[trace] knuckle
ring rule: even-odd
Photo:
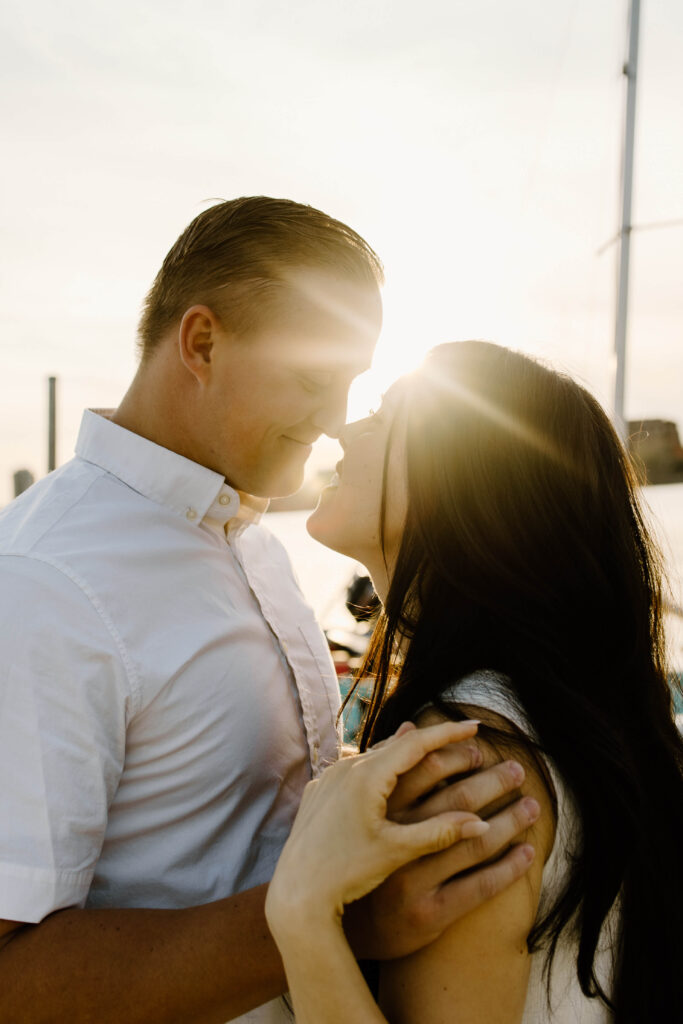
[[[482,872],[479,881],[479,891],[482,901],[486,902],[493,898],[499,890],[495,869],[492,868]]]
[[[426,755],[422,762],[424,768],[429,778],[437,781],[441,776],[443,768],[443,762],[440,755],[437,751],[433,751]]]
[[[484,836],[478,836],[468,840],[469,851],[472,857],[475,862],[480,862],[486,859],[489,855],[489,851]]]
[[[456,823],[442,827],[435,836],[432,846],[432,852],[439,852],[447,849],[454,845],[459,839],[459,829]]]
[[[531,819],[529,811],[529,806],[525,800],[520,800],[514,805],[513,812],[513,816],[516,828],[516,831],[522,831],[527,828],[528,828],[531,823]]]
[[[508,858],[509,866],[509,881],[512,882],[516,881],[524,875],[529,865],[529,861],[517,853],[517,848],[513,848],[512,855]]]
[[[418,931],[422,931],[428,927],[432,922],[434,915],[434,909],[433,902],[426,897],[423,897],[412,902],[407,908],[407,919],[410,927]]]
[[[476,801],[474,791],[472,785],[468,779],[452,786],[449,793],[451,809],[461,811],[474,811],[476,808]]]
[[[396,907],[410,906],[412,889],[409,874],[401,869],[388,876],[382,885],[382,888],[387,899]]]
[[[442,889],[434,892],[431,898],[429,908],[430,912],[429,921],[432,926],[439,926],[439,922],[448,922],[452,917],[452,908],[449,910],[450,905],[444,890]]]
[[[467,762],[469,769],[473,770],[480,767],[483,763],[483,755],[480,749],[475,743],[466,748]]]

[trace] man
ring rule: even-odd
[[[86,412],[73,460],[10,505],[0,517],[0,641],[3,653],[0,671],[0,1020],[14,1021],[220,1022],[246,1013],[245,1020],[269,1022],[289,1020],[282,967],[263,917],[265,890],[307,781],[338,755],[335,721],[339,701],[336,679],[323,638],[293,579],[285,552],[257,522],[270,496],[292,493],[300,484],[311,445],[322,432],[335,435],[344,421],[349,383],[369,365],[381,320],[379,260],[359,235],[320,212],[288,201],[252,198],[220,204],[198,216],[173,245],[147,298],[140,328],[142,352],[138,374],[112,419]],[[381,948],[396,956],[429,942],[448,922],[526,870],[528,850],[517,846],[500,863],[444,886],[453,871],[446,852],[389,881],[348,923],[358,954],[371,955]],[[477,810],[519,785],[519,769],[505,764],[450,788],[421,807],[419,799],[444,777],[477,766],[476,749],[450,751],[416,771],[394,809],[403,818],[436,812],[449,801]],[[468,855],[467,867],[500,851],[533,819],[519,802],[498,815],[485,843]]]

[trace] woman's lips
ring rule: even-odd
[[[331,487],[335,487],[339,486],[341,478],[341,474],[343,466],[343,459],[336,464],[335,468],[335,472],[332,478],[327,486]]]

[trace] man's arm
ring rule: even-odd
[[[82,1024],[86,1022],[130,1024],[221,1024],[280,994],[286,988],[282,963],[264,919],[265,885],[227,899],[194,908],[178,910],[113,909],[99,910],[68,909],[54,913],[37,926],[0,921],[0,1021],[27,1024]]]

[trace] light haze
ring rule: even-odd
[[[578,375],[610,405],[617,248],[596,251],[617,232],[628,3],[624,0],[470,0],[277,2],[273,0],[167,2],[6,0],[0,20],[3,140],[0,281],[0,505],[11,498],[11,473],[23,465],[39,476],[46,470],[47,375],[59,377],[59,462],[70,458],[83,406],[116,406],[135,368],[135,325],[142,300],[168,248],[185,225],[213,198],[265,193],[311,203],[354,226],[376,248],[386,265],[385,324],[373,370],[353,388],[350,415],[363,414],[395,375],[415,364],[429,347],[442,341],[479,336],[539,354]],[[683,227],[634,233],[626,415],[672,418],[683,428],[683,287]],[[679,0],[643,0],[636,139],[634,224],[683,219],[683,145],[680,112],[683,101],[683,6]],[[317,453],[317,463],[336,461],[330,442]]]

